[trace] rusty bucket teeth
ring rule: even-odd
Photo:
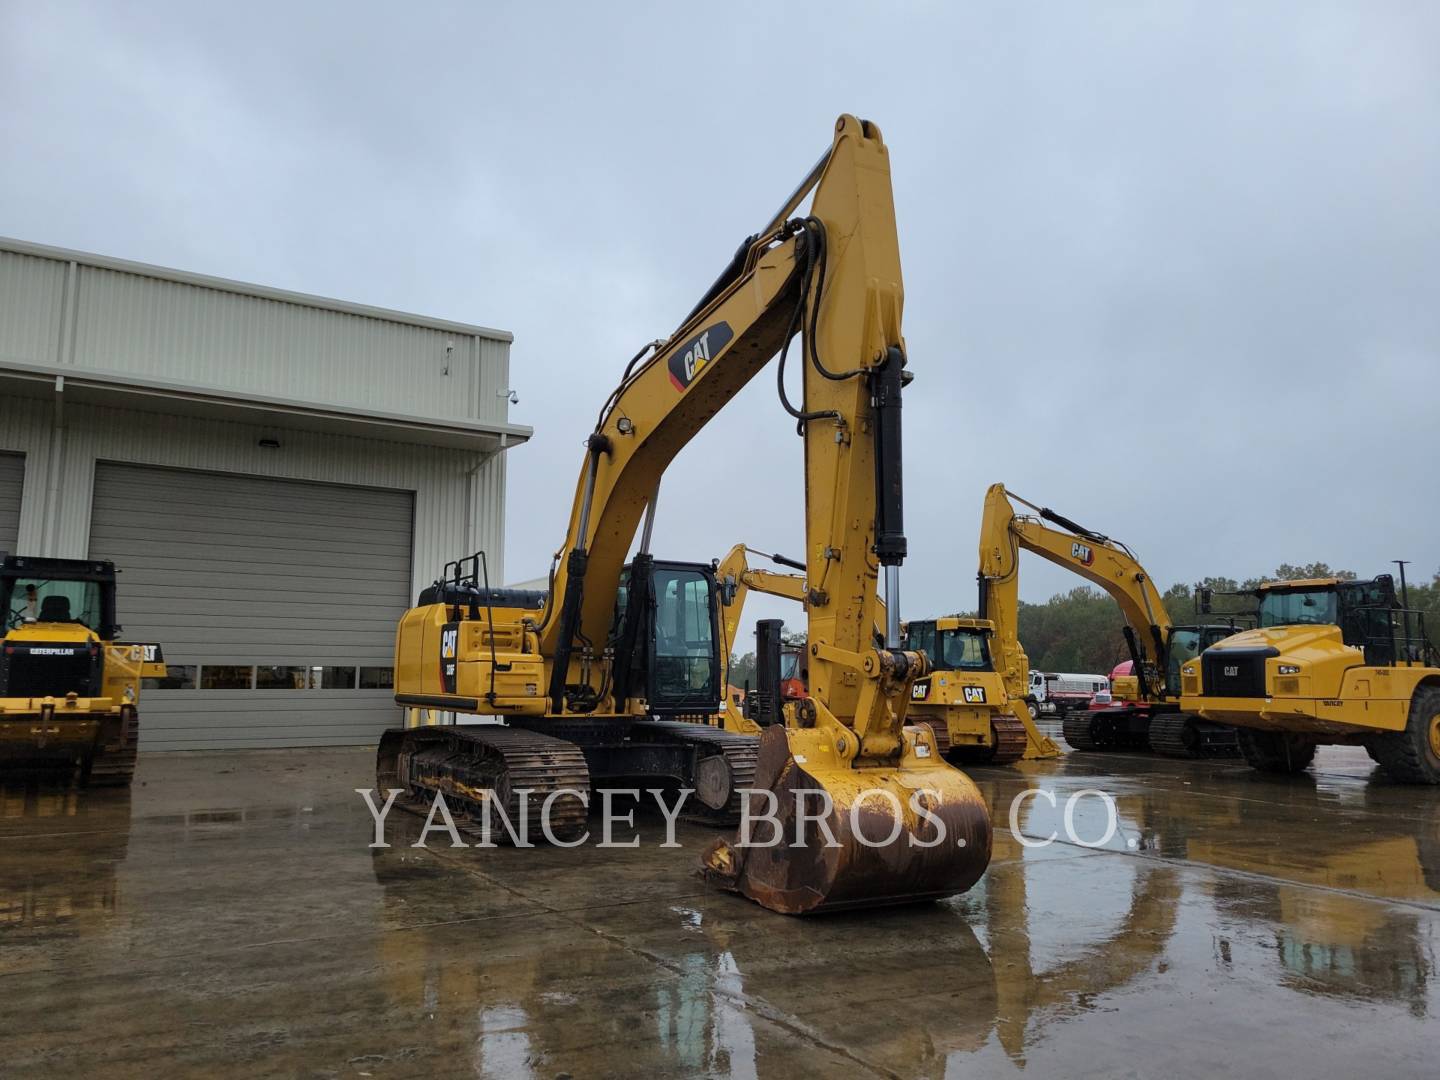
[[[965,774],[935,758],[905,757],[899,765],[857,767],[815,750],[825,737],[820,731],[797,732],[772,726],[763,733],[750,807],[754,822],[749,835],[715,841],[702,856],[700,875],[715,886],[739,893],[772,910],[788,914],[803,914],[934,900],[965,892],[983,876],[991,854],[991,823],[980,791]],[[805,817],[818,817],[825,804],[821,791],[829,796],[828,831],[815,819],[802,822],[797,840],[797,806],[805,807]],[[779,843],[768,822],[760,820],[770,802],[763,792],[773,793]]]

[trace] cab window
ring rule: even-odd
[[[101,587],[97,582],[77,581],[21,580],[14,582],[8,602],[7,626],[14,627],[30,622],[79,623],[92,630],[99,631],[102,616],[101,605]]]
[[[720,690],[716,684],[714,630],[710,581],[698,571],[657,569],[655,573],[655,659],[653,675],[658,689],[664,697],[693,699],[698,703],[720,701]]]
[[[951,670],[984,671],[990,667],[984,632],[972,629],[945,630],[941,635],[941,655],[936,665]]]
[[[1264,627],[1311,624],[1320,625],[1336,625],[1338,620],[1337,595],[1333,589],[1268,591],[1262,596],[1259,611],[1259,627]]]

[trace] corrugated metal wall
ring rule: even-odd
[[[67,266],[62,262],[0,250],[0,357],[37,363],[55,363],[59,361],[58,353]]]
[[[508,388],[509,341],[501,332],[352,306],[256,288],[252,294],[236,283],[203,284],[192,276],[150,267],[134,270],[87,262],[78,252],[74,260],[0,249],[0,358],[29,364],[58,365],[318,405],[424,417],[504,422],[509,408],[501,391]]]
[[[476,415],[480,375],[475,340],[444,331],[323,310],[90,267],[80,267],[73,361],[76,366],[274,397],[430,417],[465,418]]]
[[[0,553],[16,553],[25,465],[25,459],[22,455],[0,453]]]

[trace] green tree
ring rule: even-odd
[[[748,685],[753,686],[756,678],[756,655],[752,652],[743,655],[732,653],[726,678],[730,685],[743,689]]]

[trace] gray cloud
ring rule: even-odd
[[[1440,396],[1440,215],[1440,68],[1433,63],[1440,8],[1419,4],[897,5],[731,5],[694,12],[668,5],[255,5],[200,11],[192,5],[10,4],[0,14],[0,233],[514,329],[515,420],[536,425],[537,439],[511,456],[507,570],[512,579],[541,573],[562,532],[584,431],[631,351],[672,328],[744,235],[760,223],[824,146],[835,114],[851,110],[879,122],[892,149],[907,289],[906,335],[918,380],[907,404],[908,610],[971,607],[980,499],[992,479],[1133,544],[1163,583],[1318,559],[1372,573],[1399,555],[1439,568],[1432,429]],[[677,558],[719,555],[736,539],[791,552],[801,549],[800,448],[764,375],[682,454],[665,487],[657,545]],[[1032,559],[1022,593],[1040,600],[1076,580]]]

